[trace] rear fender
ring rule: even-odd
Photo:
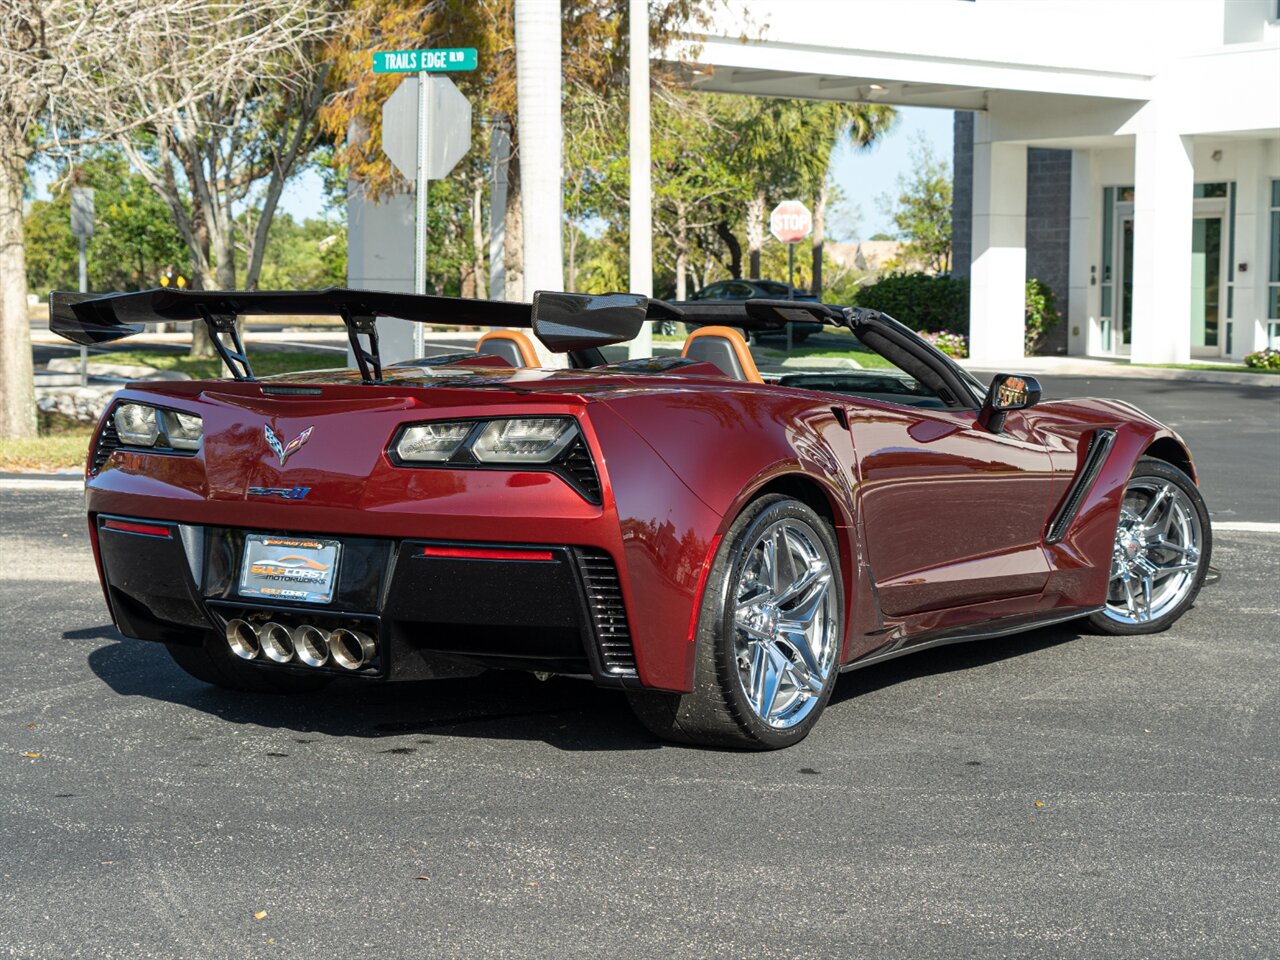
[[[699,396],[697,405],[687,404],[682,396],[635,397],[593,406],[593,411],[606,406],[633,429],[683,487],[682,497],[692,495],[717,518],[707,544],[722,536],[751,501],[766,493],[809,490],[808,500],[831,519],[839,548],[845,594],[845,636],[874,630],[879,624],[879,612],[867,587],[864,554],[854,519],[854,452],[851,433],[838,421],[830,406],[786,392],[748,387]],[[612,456],[605,452],[621,520],[629,512],[619,488],[627,484]],[[701,597],[697,582],[691,582],[683,612],[690,618]]]

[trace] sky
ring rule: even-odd
[[[900,108],[898,125],[884,141],[865,151],[842,148],[833,159],[832,176],[844,195],[846,207],[857,211],[857,218],[851,218],[838,210],[828,220],[828,235],[835,240],[853,240],[868,239],[878,232],[893,233],[893,225],[879,198],[894,191],[899,174],[910,170],[910,156],[914,143],[922,140],[950,165],[952,152],[952,111],[926,108]],[[291,182],[282,195],[279,207],[299,220],[323,216],[325,202],[320,177],[309,169]],[[49,172],[41,169],[36,176],[37,196],[47,199]]]
[[[951,168],[953,147],[953,111],[933,108],[898,108],[898,122],[894,130],[882,141],[865,150],[842,148],[832,160],[832,178],[840,187],[848,204],[858,210],[856,229],[848,233],[837,228],[844,226],[839,216],[828,227],[828,233],[836,240],[865,240],[877,233],[893,234],[894,228],[888,212],[881,207],[880,196],[888,194],[896,197],[896,182],[899,175],[911,171],[911,154],[916,143],[922,140]]]

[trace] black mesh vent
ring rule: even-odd
[[[283,396],[319,396],[323,393],[322,388],[310,386],[272,385],[263,385],[260,390],[264,395]]]
[[[575,553],[585,588],[602,669],[605,674],[622,677],[633,677],[637,675],[635,656],[616,568],[610,556],[604,551],[576,548]]]
[[[584,439],[579,434],[561,456],[558,465],[584,496],[593,503],[601,503],[601,486],[595,467]]]
[[[121,446],[114,422],[114,417],[109,414],[94,448],[90,465],[90,472],[96,474],[106,462],[112,453]]]

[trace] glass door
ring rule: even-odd
[[[1129,200],[1115,203],[1115,210],[1113,247],[1114,251],[1115,299],[1113,328],[1116,333],[1114,347],[1116,354],[1129,355],[1132,333],[1134,229],[1133,203]],[[1128,189],[1128,195],[1132,197],[1132,188]]]
[[[1224,303],[1223,218],[1221,214],[1197,214],[1193,220],[1192,246],[1191,327],[1191,350],[1193,354],[1215,356],[1221,353],[1221,335],[1224,318],[1222,312]]]

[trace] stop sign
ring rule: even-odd
[[[808,237],[812,230],[812,215],[804,203],[792,200],[779,203],[770,214],[770,231],[779,241],[790,244],[799,242]]]

